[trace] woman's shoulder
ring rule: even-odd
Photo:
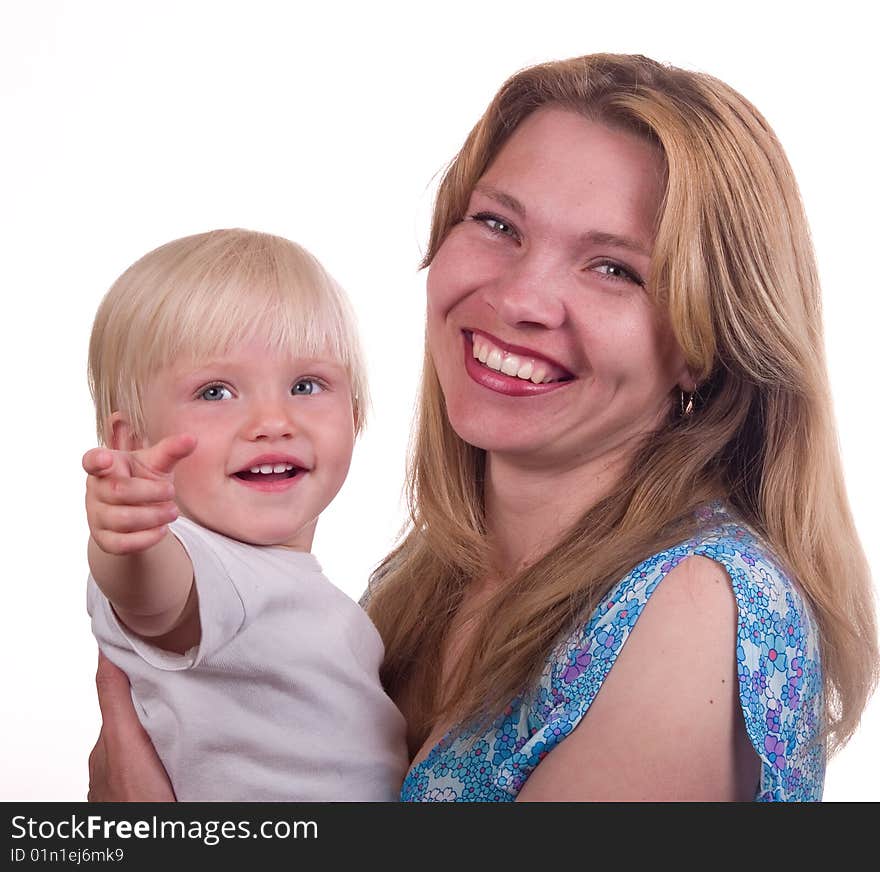
[[[697,592],[701,584],[706,586],[706,594],[715,587],[710,582],[728,579],[736,605],[737,619],[737,658],[741,663],[755,665],[760,661],[767,674],[776,675],[790,659],[784,653],[796,648],[818,665],[819,641],[817,626],[808,603],[797,583],[785,570],[770,546],[719,501],[700,509],[696,529],[690,537],[643,560],[606,593],[587,621],[580,624],[558,649],[555,661],[556,679],[569,684],[577,678],[586,663],[594,658],[614,659],[657,588],[668,578],[673,585]],[[690,571],[672,572],[686,560]],[[724,609],[722,598],[716,592],[715,601],[719,609]],[[712,561],[687,561],[696,555]]]
[[[808,600],[797,581],[785,567],[770,545],[721,503],[714,503],[701,510],[698,517],[700,526],[692,538],[674,550],[673,562],[693,554],[706,557],[725,568],[738,608],[738,660],[756,665],[761,661],[765,670],[772,675],[780,673],[787,665],[786,651],[798,650],[818,667],[820,646],[818,626]]]
[[[610,753],[592,762],[616,778],[618,757],[644,745],[644,730],[629,744],[616,727],[649,723],[654,714],[679,721],[652,725],[657,735],[681,737],[681,746],[690,756],[676,771],[706,772],[715,748],[719,760],[730,753],[729,743],[714,742],[708,717],[719,715],[721,684],[702,696],[701,727],[686,717],[686,703],[694,701],[721,669],[729,677],[728,711],[742,710],[748,738],[760,761],[760,783],[754,795],[759,799],[818,799],[821,795],[825,759],[818,733],[823,718],[817,634],[803,597],[768,547],[720,504],[701,511],[694,533],[688,539],[642,561],[608,592],[596,610],[550,653],[536,688],[512,703],[489,730],[447,737],[406,777],[404,797],[514,799],[540,764],[578,728],[603,686],[647,604],[651,602],[640,640],[615,672],[616,693],[603,695],[622,720],[612,722]],[[694,730],[702,741],[702,751],[694,750]],[[592,719],[591,729],[608,721]]]
[[[715,502],[701,508],[696,515],[696,529],[688,538],[641,561],[605,595],[588,623],[577,631],[581,634],[599,632],[610,625],[633,627],[643,607],[660,584],[668,577],[676,578],[678,584],[698,583],[705,577],[706,582],[718,579],[718,570],[704,562],[702,570],[694,569],[686,575],[672,572],[684,561],[695,556],[707,558],[723,568],[731,586],[740,614],[757,614],[763,619],[770,614],[788,616],[790,621],[783,629],[789,637],[799,632],[815,635],[815,623],[806,599],[795,581],[785,569],[770,545],[763,541],[747,524],[737,518],[724,503]]]
[[[546,667],[536,719],[543,720],[564,700],[569,712],[582,716],[590,706],[658,585],[666,584],[652,609],[664,611],[664,619],[683,624],[676,629],[684,635],[696,632],[686,610],[677,611],[677,604],[700,598],[699,606],[708,621],[735,620],[734,653],[739,686],[739,699],[750,740],[763,763],[762,791],[763,798],[815,798],[821,789],[824,761],[819,740],[823,704],[818,631],[807,601],[770,547],[722,503],[710,504],[699,512],[695,531],[689,538],[642,561],[606,594],[591,616],[558,648]]]

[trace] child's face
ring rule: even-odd
[[[350,380],[342,366],[329,359],[303,360],[268,350],[261,342],[237,345],[230,353],[202,363],[171,366],[161,371],[146,386],[143,405],[147,445],[172,434],[189,433],[199,440],[193,453],[175,466],[174,480],[177,503],[182,514],[208,528],[244,542],[261,545],[281,545],[300,550],[310,550],[318,516],[338,492],[348,472],[355,436]]]

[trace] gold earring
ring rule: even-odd
[[[684,390],[680,388],[680,412],[682,417],[687,417],[691,416],[694,410],[694,400],[696,392],[690,392],[687,396]]]

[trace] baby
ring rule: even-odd
[[[243,230],[219,230],[173,241],[145,255],[115,282],[98,309],[90,343],[89,373],[101,447],[86,452],[89,580],[88,607],[100,648],[129,675],[136,709],[167,770],[179,801],[390,801],[396,799],[407,764],[404,721],[378,680],[384,645],[362,608],[327,580],[311,550],[318,517],[343,485],[367,401],[365,372],[351,310],[341,289],[310,254],[287,239]]]

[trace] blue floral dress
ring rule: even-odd
[[[749,738],[762,762],[756,801],[819,801],[822,795],[825,767],[824,747],[819,737],[822,724],[823,698],[817,624],[800,591],[784,573],[769,550],[749,529],[733,519],[721,503],[714,503],[699,512],[700,531],[690,539],[641,562],[604,597],[589,622],[561,644],[548,659],[535,692],[516,699],[483,736],[472,731],[450,732],[420,763],[411,768],[402,787],[402,801],[513,801],[539,761],[575,728],[588,711],[652,592],[675,565],[693,554],[719,561],[730,577],[738,608],[737,649],[739,696]]]

